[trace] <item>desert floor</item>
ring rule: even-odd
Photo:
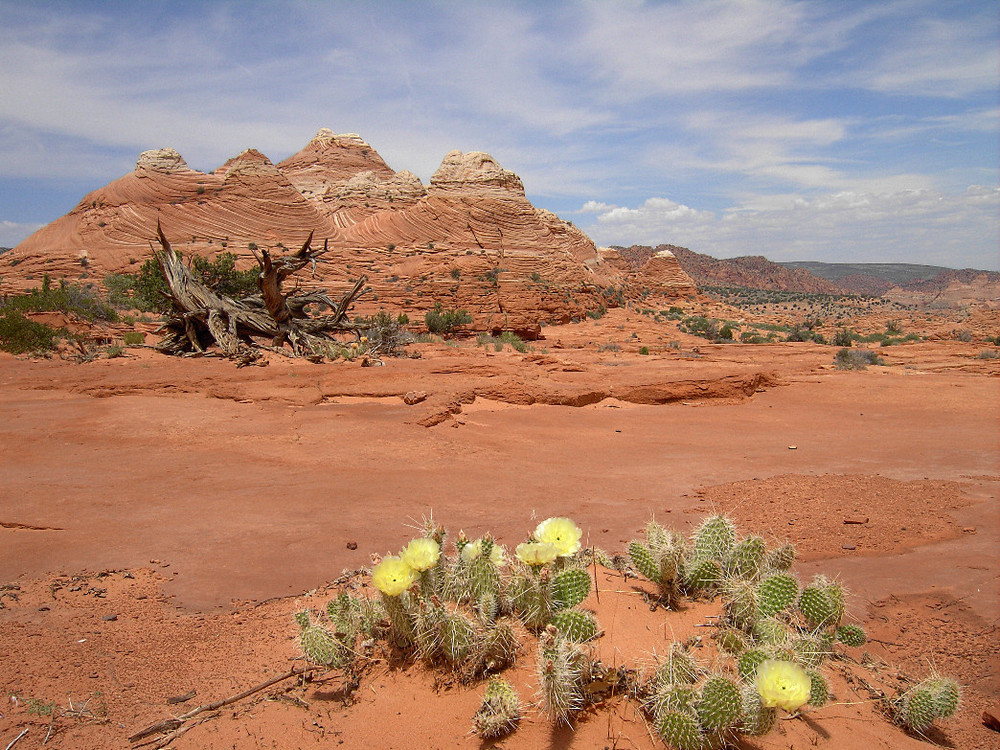
[[[420,359],[394,359],[378,369],[342,362],[322,366],[273,356],[268,367],[243,368],[216,358],[169,358],[147,349],[84,364],[0,357],[0,747],[19,737],[16,749],[137,747],[127,737],[153,722],[233,694],[300,664],[291,614],[305,604],[322,607],[340,573],[370,564],[369,554],[398,551],[425,515],[475,536],[490,530],[507,546],[517,545],[542,517],[568,514],[584,530],[586,543],[620,553],[650,517],[687,532],[710,512],[728,512],[742,530],[796,543],[799,576],[837,575],[853,593],[850,610],[874,640],[854,656],[886,680],[938,670],[965,685],[963,710],[925,739],[910,736],[881,717],[847,674],[834,680],[835,703],[785,722],[767,738],[746,740],[741,748],[920,748],[930,743],[967,750],[1000,747],[1000,735],[982,726],[981,716],[1000,702],[1000,581],[1000,360],[976,358],[981,346],[956,342],[916,343],[881,350],[887,364],[856,372],[833,369],[833,348],[811,344],[711,345],[695,339],[639,357],[636,347],[658,336],[643,320],[616,310],[600,321],[548,328],[527,354],[476,347],[475,343],[412,345]],[[483,686],[461,687],[444,673],[380,662],[369,667],[351,696],[335,671],[298,686],[292,680],[220,710],[172,741],[175,748],[334,747],[395,748],[480,747],[470,728]],[[618,574],[601,570],[602,602],[591,601],[607,634],[597,643],[603,658],[640,664],[648,653],[690,632],[701,613],[650,612]],[[502,747],[662,747],[630,704],[616,699],[581,716],[574,731],[554,728],[534,709]],[[532,698],[531,652],[511,677],[529,704]],[[165,703],[194,689],[198,695],[181,706]],[[407,393],[427,394],[416,404],[403,402]]]

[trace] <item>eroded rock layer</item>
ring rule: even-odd
[[[317,244],[329,242],[330,254],[304,284],[334,286],[367,274],[373,290],[357,308],[364,313],[382,308],[418,317],[434,306],[468,309],[478,330],[512,330],[533,337],[543,322],[566,322],[604,304],[620,304],[631,289],[643,295],[687,296],[697,291],[671,254],[659,254],[637,270],[607,258],[582,231],[548,211],[537,209],[527,200],[521,179],[484,152],[449,152],[426,187],[409,171],[394,172],[357,134],[336,135],[324,128],[300,151],[276,165],[255,149],[244,151],[209,174],[191,169],[173,148],[143,152],[133,172],[88,195],[70,213],[32,235],[3,258],[4,274],[23,287],[36,285],[45,272],[54,278],[102,280],[110,272],[134,272],[148,256],[158,218],[175,249],[209,256],[224,251],[236,253],[244,265],[251,263],[250,243],[278,251],[299,246],[311,230]]]

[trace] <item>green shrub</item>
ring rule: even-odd
[[[145,334],[139,331],[129,331],[124,333],[123,338],[123,342],[125,346],[139,346],[145,343]]]
[[[999,354],[998,354],[997,350],[988,349],[982,351],[977,355],[977,359],[983,360],[994,359],[998,358]]]
[[[130,307],[146,312],[169,312],[170,305],[167,295],[169,289],[158,263],[153,257],[145,261],[136,274],[109,274],[104,280],[109,302],[119,308]],[[219,253],[211,262],[198,254],[190,258],[190,268],[195,278],[217,293],[236,298],[248,296],[258,292],[257,279],[261,269],[258,264],[242,272],[234,267],[238,256],[229,252]]]
[[[8,298],[2,307],[25,312],[38,312],[57,311],[76,314],[88,320],[100,319],[114,322],[118,320],[118,314],[112,307],[101,300],[93,287],[60,280],[58,287],[52,285],[50,277],[46,274],[43,279],[42,287],[33,289],[26,294]]]
[[[832,342],[834,346],[843,347],[851,347],[855,338],[854,333],[848,329],[844,328],[840,328],[835,334]]]
[[[719,339],[724,340],[732,341],[734,338],[734,334],[733,330],[731,326],[727,324],[722,327],[719,331],[718,335]]]
[[[596,310],[588,311],[586,312],[586,316],[594,320],[597,320],[601,318],[606,314],[607,310],[604,305],[600,305]]]
[[[10,308],[0,309],[0,349],[15,354],[19,354],[36,351],[46,351],[54,348],[56,339],[70,336],[64,329],[57,330],[45,325],[28,319],[20,311]]]
[[[443,310],[440,303],[436,303],[433,309],[425,313],[425,325],[430,333],[445,335],[453,332],[457,328],[472,322],[474,318],[464,309],[453,309]]]
[[[876,351],[860,349],[850,349],[845,347],[840,349],[836,354],[834,358],[834,363],[838,369],[845,369],[864,370],[869,365],[884,365],[885,363],[878,355]]]
[[[640,355],[649,355],[650,353],[648,346],[643,346],[639,348],[638,353]]]
[[[361,316],[355,318],[355,323],[364,327],[364,335],[368,340],[368,349],[375,355],[383,354],[389,356],[401,356],[405,354],[402,350],[405,345],[413,340],[412,335],[401,327],[409,320],[405,315],[400,315],[394,318],[385,310],[381,310],[369,318]]]

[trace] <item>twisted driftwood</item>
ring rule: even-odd
[[[287,277],[310,264],[314,266],[327,251],[327,244],[318,252],[311,248],[312,232],[297,253],[274,259],[265,249],[261,254],[253,253],[263,268],[257,282],[262,294],[237,300],[215,292],[196,280],[177,252],[173,251],[158,221],[157,234],[161,249],[153,253],[167,282],[173,311],[159,330],[165,333],[156,348],[167,353],[204,352],[207,346],[216,344],[225,356],[247,365],[258,358],[260,346],[253,337],[267,337],[275,348],[287,341],[291,345],[292,355],[313,358],[333,357],[341,345],[335,334],[352,333],[359,337],[360,327],[348,321],[347,311],[361,293],[368,277],[362,276],[337,303],[323,290],[285,295],[280,288]],[[319,317],[308,317],[304,309],[311,304],[328,305],[333,314]]]

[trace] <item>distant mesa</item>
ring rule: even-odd
[[[329,244],[328,261],[302,283],[336,289],[366,274],[371,288],[356,309],[362,314],[384,308],[417,320],[436,304],[472,312],[475,330],[512,330],[529,337],[538,336],[541,322],[569,322],[630,291],[672,299],[696,294],[696,287],[671,254],[663,252],[635,269],[599,250],[583,232],[551,212],[537,209],[527,200],[521,179],[484,152],[449,151],[426,187],[411,171],[393,171],[372,147],[357,134],[336,134],[324,127],[298,152],[276,164],[256,149],[247,149],[209,173],[191,169],[175,148],[154,149],[140,154],[134,171],[86,195],[72,211],[31,235],[5,256],[2,264],[5,283],[25,288],[39,284],[42,275],[100,283],[108,273],[135,272],[149,253],[158,219],[174,247],[186,254],[236,253],[242,266],[253,263],[249,243],[278,250],[298,247],[312,230],[316,242]]]

